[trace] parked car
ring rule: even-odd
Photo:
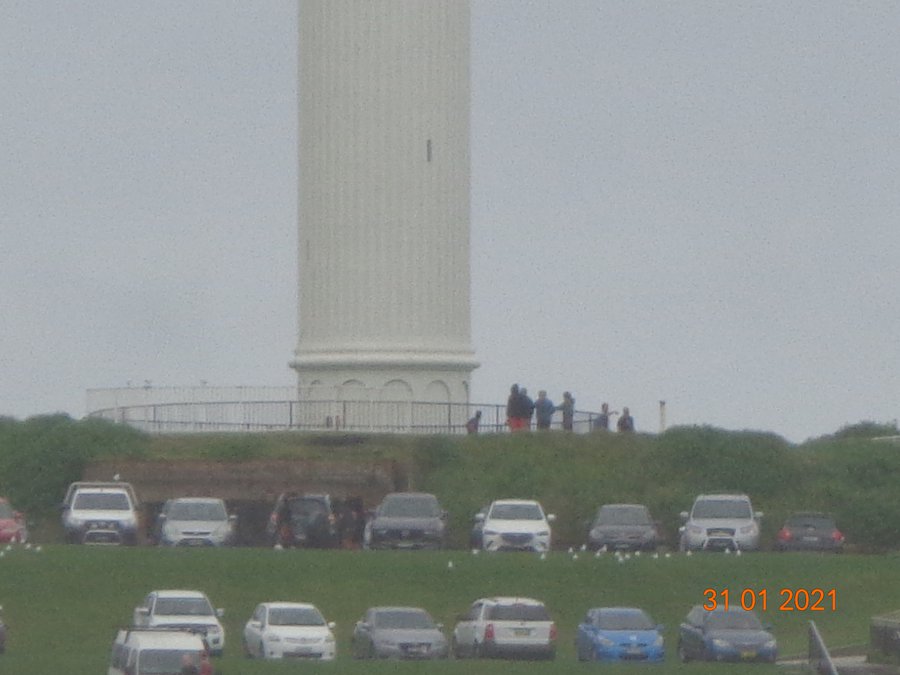
[[[225,612],[221,609],[215,609],[205,594],[199,591],[189,590],[157,590],[148,594],[139,606],[134,609],[132,624],[136,627],[152,628],[157,627],[175,628],[197,632],[205,638],[211,654],[222,655],[225,645],[225,631],[219,619]]]
[[[284,547],[305,547],[328,548],[337,546],[340,542],[340,529],[332,498],[327,494],[301,494],[290,492],[279,495],[269,519],[267,533],[272,544],[279,544]]]
[[[774,662],[777,657],[777,640],[761,623],[755,612],[732,606],[726,611],[722,606],[710,611],[697,604],[688,614],[680,625],[678,644],[678,656],[683,663],[694,660],[731,661],[759,661]]]
[[[535,500],[504,499],[494,501],[486,513],[476,515],[476,519],[482,519],[482,548],[486,551],[527,551],[544,552],[551,549],[551,524],[555,519],[555,514],[546,515],[541,505]]]
[[[775,545],[775,550],[782,551],[824,551],[838,553],[842,552],[845,540],[844,536],[838,528],[833,517],[825,513],[813,512],[798,512],[789,516],[776,536]]]
[[[757,550],[759,546],[760,529],[759,521],[763,516],[762,512],[754,512],[749,496],[740,494],[711,494],[697,496],[690,512],[681,512],[681,519],[686,522],[680,529],[680,550]]]
[[[159,544],[169,546],[219,546],[232,545],[235,541],[235,530],[236,516],[229,515],[224,500],[216,498],[178,498],[167,501],[159,515]]]
[[[245,626],[243,634],[243,642],[245,653],[250,656],[268,659],[295,658],[329,661],[334,660],[336,653],[335,637],[332,631],[336,624],[326,621],[318,609],[313,604],[290,602],[266,602],[258,605]]]
[[[658,531],[646,506],[637,504],[607,504],[599,507],[588,533],[588,545],[593,551],[605,547],[610,550],[639,550],[652,551],[656,549],[658,541]]]
[[[475,657],[539,658],[544,659],[555,659],[557,628],[543,603],[531,598],[509,597],[491,597],[476,600],[466,614],[460,616],[453,632],[452,641],[454,655],[458,658]]]
[[[589,610],[577,629],[575,643],[577,659],[581,661],[595,660],[602,661],[635,661],[660,662],[664,660],[665,654],[662,626],[657,624],[642,609],[629,607],[598,607]]]
[[[139,523],[139,504],[133,488],[128,482],[86,482],[80,481],[70,484],[62,506],[62,522],[68,542],[90,544],[122,544],[133,545],[137,543]]]
[[[25,517],[21,512],[14,510],[6,498],[0,497],[0,543],[25,543],[28,538],[28,531]]]
[[[181,675],[186,664],[199,665],[204,655],[205,647],[202,639],[198,634],[182,631],[168,631],[156,629],[128,629],[118,631],[112,647],[108,675]]]
[[[412,607],[373,607],[368,610],[354,628],[352,640],[352,653],[355,658],[441,659],[448,657],[448,644],[442,632],[442,626],[435,623],[430,615],[423,609]]]
[[[433,494],[409,492],[389,493],[377,508],[366,526],[364,537],[364,546],[369,549],[439,549],[445,545],[447,514]]]

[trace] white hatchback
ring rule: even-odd
[[[267,602],[259,604],[245,626],[243,636],[244,651],[247,655],[268,659],[293,658],[330,661],[336,657],[336,645],[333,630],[336,624],[327,621],[313,604],[288,602]]]
[[[505,499],[494,501],[485,514],[476,514],[476,521],[480,521],[482,526],[482,548],[486,551],[501,551],[506,550],[544,552],[549,551],[551,544],[551,524],[556,519],[553,514],[546,515],[539,502],[532,500]]]

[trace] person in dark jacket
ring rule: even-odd
[[[617,426],[618,431],[624,433],[629,433],[634,432],[635,428],[634,425],[634,421],[629,411],[629,407],[623,407],[623,411],[618,421]]]
[[[537,430],[546,430],[550,429],[552,418],[556,408],[552,401],[547,398],[547,392],[544,390],[539,390],[538,397],[534,403]]]

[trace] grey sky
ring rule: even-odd
[[[657,430],[657,400],[668,401],[668,423],[771,430],[797,442],[863,419],[891,421],[898,417],[900,244],[900,4],[892,2],[541,2],[473,1],[472,203],[473,342],[482,367],[474,374],[473,399],[501,403],[513,381],[558,398],[571,389],[581,409],[630,406],[639,430]],[[292,1],[3,1],[0,16],[0,413],[21,417],[59,410],[82,416],[85,389],[151,381],[158,385],[292,385],[288,363],[296,341],[296,12]]]

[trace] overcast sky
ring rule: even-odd
[[[472,340],[481,366],[473,375],[473,401],[502,404],[512,381],[551,394],[573,391],[579,409],[630,406],[639,430],[658,430],[658,400],[667,400],[668,423],[773,431],[797,442],[861,420],[894,421],[900,414],[900,302],[900,2],[641,2],[474,0],[472,14]],[[294,385],[288,364],[296,344],[296,9],[293,0],[1,1],[0,12],[0,413],[20,417],[57,411],[83,416],[86,389],[152,382],[156,385]]]

